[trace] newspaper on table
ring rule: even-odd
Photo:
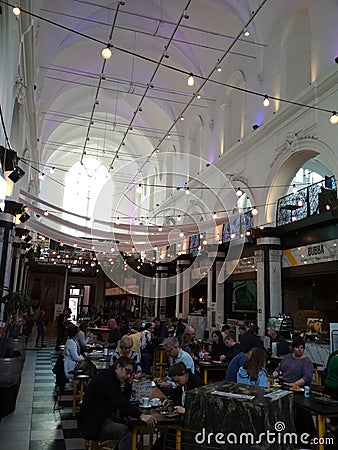
[[[270,398],[273,400],[275,400],[287,395],[290,395],[291,393],[290,391],[282,390],[278,389],[278,390],[270,392],[269,393],[264,395],[264,397],[269,398]]]
[[[216,395],[224,397],[229,397],[239,399],[251,400],[255,398],[255,395],[238,394],[236,393],[227,392],[216,390],[215,390],[211,392],[212,395]]]

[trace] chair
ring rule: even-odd
[[[96,441],[92,440],[85,440],[84,443],[84,450],[114,450],[118,444],[118,441],[114,440],[109,440],[101,442]]]

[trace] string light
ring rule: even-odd
[[[237,197],[241,197],[243,194],[242,190],[238,187],[236,191],[236,195]]]
[[[106,60],[109,60],[111,58],[112,54],[112,52],[110,48],[110,47],[109,43],[106,48],[103,49],[101,53],[102,57]]]
[[[215,211],[212,216],[214,218],[212,219],[217,219],[217,214]]]
[[[336,111],[333,111],[332,116],[331,114],[330,120],[329,118],[331,124],[336,125],[338,122],[338,117]]]
[[[297,189],[295,184],[293,184],[292,193],[295,194],[297,193]]]
[[[266,107],[268,107],[270,105],[270,101],[268,96],[266,94],[263,101],[263,106]]]
[[[142,186],[140,183],[136,189],[136,191],[138,194],[142,194]]]
[[[190,194],[190,190],[189,187],[186,187],[186,195],[189,195]]]
[[[18,6],[14,6],[12,11],[15,16],[19,16],[21,13],[21,11],[19,7]]]
[[[250,33],[248,30],[249,29],[245,29],[243,33],[245,37],[247,37],[251,34]]]
[[[50,170],[50,174],[54,174],[55,172],[55,167],[51,167]]]
[[[118,216],[115,220],[115,224],[118,225],[120,224],[120,219]]]
[[[255,206],[254,206],[251,211],[252,215],[254,216],[258,215],[258,211]]]
[[[187,81],[188,86],[190,87],[194,86],[195,82],[194,77],[192,73],[190,73],[190,74]]]
[[[39,172],[39,178],[40,180],[44,180],[45,176],[45,174],[41,172]]]

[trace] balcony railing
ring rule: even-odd
[[[277,204],[276,219],[276,226],[278,227],[292,223],[326,211],[326,207],[337,198],[337,186],[335,176],[327,177],[321,181],[305,188],[299,190],[295,193],[289,194],[279,199]]]

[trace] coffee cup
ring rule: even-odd
[[[149,397],[145,397],[141,399],[141,406],[144,407],[149,407],[150,405],[150,399]]]
[[[155,406],[159,406],[161,403],[161,399],[159,398],[153,398],[151,401],[152,405]]]

